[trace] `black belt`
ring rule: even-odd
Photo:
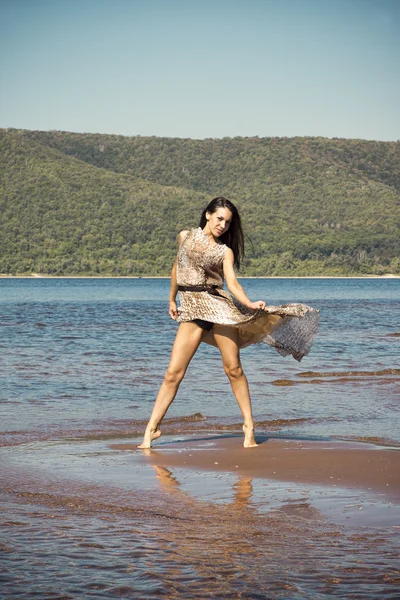
[[[184,286],[178,285],[178,291],[183,292],[207,292],[212,295],[220,296],[219,291],[218,293],[219,286],[215,285],[207,286]]]

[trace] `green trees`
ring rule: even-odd
[[[135,137],[10,130],[0,130],[0,273],[31,273],[94,275],[168,275],[176,252],[176,236],[181,229],[197,225],[201,209],[213,196],[226,195],[240,207],[247,236],[250,240],[243,275],[335,275],[399,273],[400,251],[400,143],[316,138],[231,138],[201,140]]]

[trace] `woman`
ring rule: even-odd
[[[169,315],[180,323],[166,374],[160,389],[140,448],[150,448],[152,442],[161,435],[160,424],[175,396],[191,360],[202,341],[218,347],[221,353],[224,368],[229,380],[243,417],[244,447],[256,447],[251,403],[247,380],[241,365],[239,349],[253,343],[264,342],[275,347],[281,355],[291,354],[298,360],[308,353],[318,324],[318,311],[301,304],[291,304],[278,307],[267,307],[263,300],[251,302],[236,278],[235,268],[239,268],[244,252],[243,236],[239,212],[230,201],[220,196],[211,201],[202,214],[199,228],[181,232],[178,238],[179,250],[171,275]],[[232,297],[222,289],[224,277]],[[181,309],[177,309],[176,296],[179,291]]]

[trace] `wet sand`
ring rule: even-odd
[[[259,444],[256,448],[244,449],[241,445],[241,437],[222,437],[213,438],[207,437],[191,441],[187,439],[181,442],[155,442],[153,448],[146,452],[149,461],[154,464],[161,463],[165,466],[207,470],[236,472],[248,477],[263,478],[285,482],[307,483],[327,486],[338,485],[353,488],[361,488],[384,493],[394,499],[400,500],[400,449],[383,447],[357,442],[345,442],[335,440],[323,441],[258,437]],[[136,444],[111,444],[114,450],[136,450]]]
[[[1,448],[0,467],[3,541],[0,548],[5,570],[1,579],[3,598],[79,599],[83,597],[112,598],[256,598],[292,599],[344,597],[372,600],[381,597],[395,598],[400,583],[398,569],[400,518],[400,450],[353,442],[259,435],[257,448],[243,449],[242,436],[234,433],[217,434],[202,432],[163,436],[151,451],[136,450],[140,437],[129,440],[104,436],[50,439]]]

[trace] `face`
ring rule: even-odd
[[[207,223],[210,231],[214,237],[219,237],[225,233],[229,228],[233,217],[232,213],[229,209],[225,208],[219,208],[213,213],[206,213]]]

